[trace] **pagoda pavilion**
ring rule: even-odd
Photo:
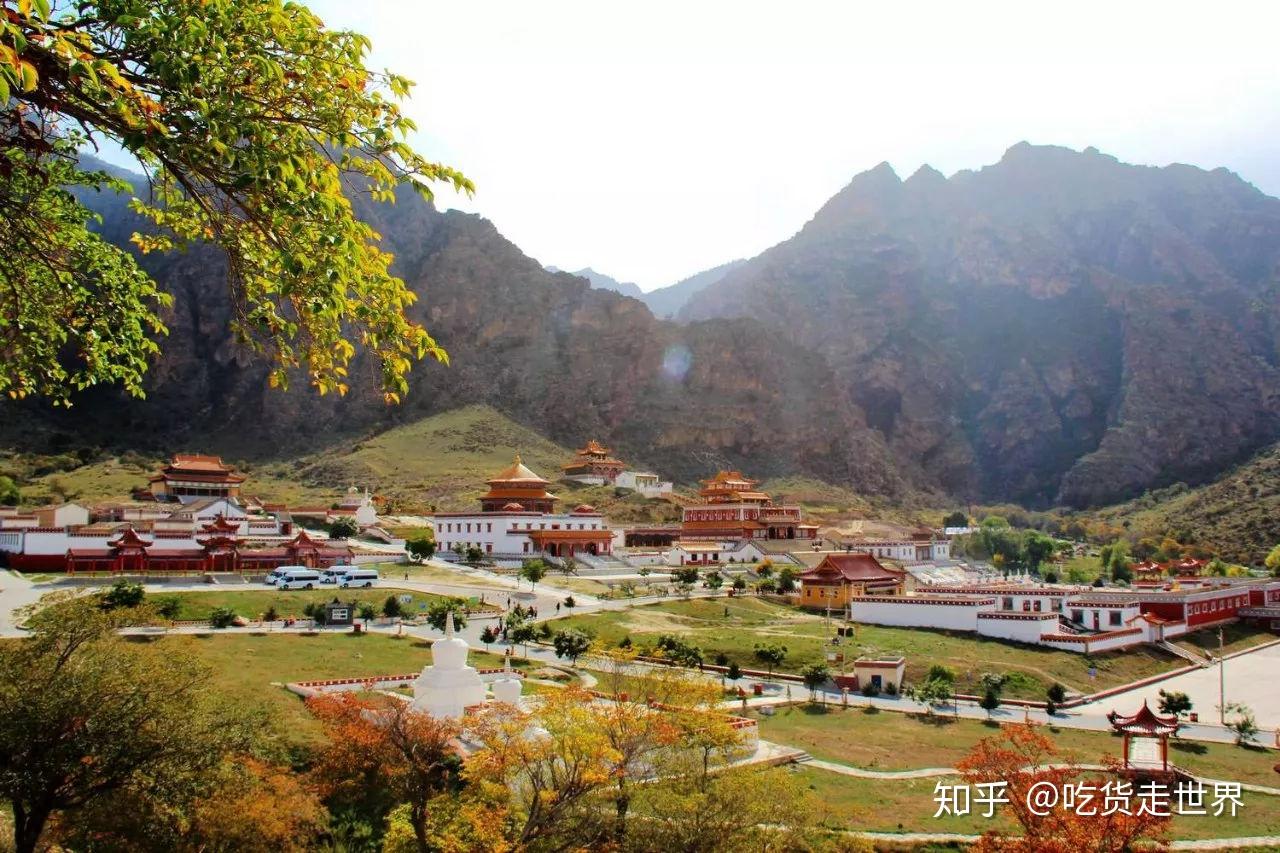
[[[625,463],[610,456],[610,449],[600,444],[592,438],[584,447],[577,450],[574,459],[561,467],[565,478],[592,484],[614,484],[625,468]]]
[[[498,512],[510,510],[519,510],[535,512],[552,512],[557,497],[546,490],[550,482],[536,474],[524,465],[518,453],[512,464],[487,481],[490,490],[480,498],[483,512]]]
[[[817,533],[817,525],[804,523],[800,506],[775,504],[768,493],[757,490],[758,482],[745,477],[738,471],[721,471],[704,482],[699,493],[703,502],[685,506],[682,510],[681,539],[814,539]]]
[[[1125,770],[1146,773],[1176,773],[1176,769],[1168,760],[1168,737],[1177,732],[1180,724],[1176,715],[1163,716],[1152,711],[1145,699],[1142,706],[1135,714],[1125,716],[1113,711],[1106,715],[1114,730],[1124,735],[1123,766]]]
[[[188,503],[208,498],[235,498],[239,496],[241,486],[246,478],[223,463],[220,457],[196,454],[175,454],[169,464],[159,473],[149,478],[149,492],[156,500]]]

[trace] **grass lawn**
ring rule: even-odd
[[[818,758],[875,770],[905,770],[932,767],[954,767],[980,739],[999,735],[999,726],[976,720],[958,719],[940,714],[931,716],[832,706],[797,705],[783,708],[771,717],[750,713],[759,720],[761,738],[805,750]],[[1280,759],[1280,752],[1261,748],[1175,740],[1170,740],[1170,761],[1197,775],[1215,779],[1280,787],[1280,776],[1272,768]],[[1061,727],[1048,727],[1042,730],[1064,754],[1080,763],[1099,764],[1107,757],[1121,757],[1122,739],[1108,733]],[[1280,797],[1274,803],[1280,810]]]
[[[283,734],[290,740],[306,740],[316,736],[320,729],[299,698],[279,686],[291,681],[401,674],[418,671],[431,662],[430,642],[417,638],[344,632],[309,634],[242,634],[178,635],[135,639],[164,656],[191,656],[212,668],[208,685],[240,703],[265,704],[277,712]],[[501,667],[502,656],[473,649],[468,661],[477,668]],[[513,666],[522,670],[529,668],[524,659],[516,658]]]
[[[403,607],[406,614],[416,613],[441,596],[415,591],[386,587],[342,589],[329,587],[312,590],[289,590],[281,591],[270,588],[246,590],[235,589],[193,592],[155,593],[148,600],[177,599],[181,606],[177,620],[206,620],[213,609],[228,606],[238,614],[249,619],[256,619],[273,606],[280,617],[302,617],[304,607],[311,602],[321,603],[331,601],[335,597],[344,602],[371,603],[379,613],[387,598],[394,595],[411,595],[414,599]]]
[[[1275,635],[1267,632],[1261,632],[1252,626],[1242,623],[1233,623],[1223,626],[1222,632],[1223,645],[1222,652],[1228,654],[1276,639]],[[1175,640],[1176,644],[1202,654],[1209,652],[1216,656],[1219,652],[1219,636],[1217,627],[1193,632]]]
[[[1088,658],[1075,653],[1038,646],[1017,644],[962,632],[927,629],[858,625],[855,638],[841,638],[840,650],[848,661],[860,656],[904,655],[907,659],[906,681],[921,681],[931,664],[944,664],[956,673],[959,692],[978,693],[981,674],[994,670],[1011,675],[1004,692],[1009,698],[1043,699],[1048,686],[1057,680],[1072,691],[1090,693],[1186,665],[1183,660],[1157,647],[1142,647],[1124,652],[1098,654]],[[780,643],[789,650],[781,669],[797,673],[805,664],[823,661],[830,635],[822,616],[749,597],[671,601],[561,619],[552,624],[554,628],[576,627],[592,631],[603,643],[613,645],[627,635],[640,644],[652,644],[660,634],[676,634],[701,647],[708,661],[722,653],[743,667],[760,668],[752,653],[756,643]],[[1089,678],[1090,665],[1097,667],[1097,678]],[[1255,632],[1258,643],[1268,635]]]
[[[876,780],[855,778],[813,768],[776,771],[796,773],[820,801],[826,825],[838,828],[885,832],[928,832],[977,834],[995,828],[1011,830],[1015,824],[1001,813],[990,819],[977,815],[932,817],[938,808],[933,794],[938,779]],[[1228,838],[1274,835],[1280,832],[1280,798],[1246,792],[1242,797],[1244,805],[1235,816],[1176,816],[1167,834],[1174,839]]]

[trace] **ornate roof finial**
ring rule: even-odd
[[[522,463],[521,455],[517,451],[514,456],[514,463],[518,465]]]
[[[453,638],[455,629],[453,614],[453,610],[448,610],[446,615],[445,632],[446,638]]]

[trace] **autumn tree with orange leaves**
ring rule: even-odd
[[[385,818],[398,804],[407,804],[407,817],[419,851],[433,850],[428,830],[430,802],[438,795],[461,789],[461,751],[457,739],[461,729],[456,722],[413,711],[408,703],[392,700],[377,702],[350,694],[320,695],[308,699],[308,706],[325,727],[326,741],[317,758],[314,777],[330,804],[354,807],[356,811]]]
[[[1170,822],[1170,817],[1117,811],[1107,815],[1101,805],[1093,815],[1081,814],[1075,809],[1055,807],[1042,816],[1029,807],[1027,794],[1037,784],[1048,783],[1061,793],[1065,785],[1085,782],[1102,787],[1105,780],[1082,778],[1080,769],[1057,750],[1051,741],[1032,725],[1012,725],[1004,727],[1000,737],[985,738],[957,765],[968,785],[1002,782],[1008,783],[1004,795],[1009,802],[1001,807],[1016,820],[1022,831],[1022,837],[1011,837],[995,829],[984,833],[973,849],[979,853],[994,851],[1022,853],[1120,853],[1132,850],[1137,842],[1143,841],[1147,850],[1162,850],[1160,836]]]

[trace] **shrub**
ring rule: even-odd
[[[236,612],[229,607],[222,606],[214,609],[210,614],[209,620],[212,627],[216,629],[224,629],[233,624],[237,617]]]
[[[167,596],[158,600],[156,607],[157,613],[162,617],[169,620],[175,620],[181,611],[181,602],[177,597],[171,596]]]
[[[111,588],[101,595],[101,607],[105,610],[112,610],[139,606],[145,598],[145,591],[142,585],[121,579],[113,584]]]
[[[869,680],[861,686],[861,694],[867,697],[874,697],[880,694],[880,688],[872,681]]]

